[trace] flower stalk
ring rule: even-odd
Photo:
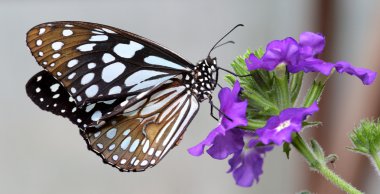
[[[293,135],[292,144],[296,149],[307,161],[311,169],[316,171],[320,173],[321,175],[325,177],[325,179],[329,181],[335,185],[342,190],[350,194],[362,194],[364,193],[360,191],[344,180],[327,167],[324,156],[320,157],[318,157],[319,154],[314,153],[313,149],[312,149],[298,133],[294,133]],[[320,146],[319,149],[321,149]]]

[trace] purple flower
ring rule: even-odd
[[[275,40],[271,42],[267,45],[266,51],[262,58],[258,59],[254,54],[251,54],[247,60],[246,58],[246,63],[249,70],[264,69],[270,71],[276,68],[280,63],[284,63],[294,65],[296,64],[298,59],[299,53],[299,47],[295,39],[289,37],[283,40]]]
[[[211,131],[207,137],[201,142],[195,146],[187,150],[191,155],[198,156],[202,155],[204,150],[205,146],[209,146],[213,145],[215,138],[220,134],[225,135],[226,131],[227,131],[238,126],[246,126],[248,122],[246,116],[246,109],[248,105],[247,100],[240,100],[239,93],[241,89],[239,81],[236,81],[232,90],[228,88],[224,88],[219,92],[219,96],[221,107],[220,106],[221,114],[221,121],[218,127]]]
[[[259,136],[259,140],[264,144],[268,144],[272,142],[280,146],[284,142],[291,142],[291,136],[293,132],[297,132],[301,131],[302,127],[302,123],[308,115],[312,115],[315,112],[319,110],[316,101],[310,107],[306,108],[289,108],[282,111],[280,113],[278,116],[274,116],[268,119],[266,125],[262,128],[256,130],[256,134]]]
[[[342,73],[344,72],[357,77],[361,79],[364,84],[368,85],[372,83],[376,77],[376,73],[366,69],[353,67],[349,63],[340,61],[335,64],[334,63],[326,62],[316,57],[322,52],[325,46],[325,38],[320,34],[309,32],[305,32],[300,35],[299,42],[298,44],[293,38],[288,37],[283,40],[275,40],[269,43],[266,49],[266,51],[262,58],[258,59],[253,53],[246,60],[248,70],[264,69],[270,71],[276,68],[279,64],[284,63],[287,65],[287,70],[291,73],[296,73],[301,71],[308,72],[318,72],[327,76],[330,75],[332,69],[336,68],[337,72]]]
[[[236,184],[241,186],[248,187],[252,186],[254,182],[259,182],[259,177],[263,172],[262,168],[263,166],[263,158],[265,153],[273,149],[273,146],[256,146],[259,142],[254,134],[250,132],[239,130],[241,132],[235,134],[235,139],[239,139],[236,136],[240,137],[240,140],[243,145],[242,148],[233,153],[233,157],[229,161],[230,168],[228,172],[233,174]]]
[[[372,84],[374,81],[376,77],[377,73],[364,68],[357,67],[353,67],[350,63],[344,61],[340,61],[335,64],[336,71],[339,73],[343,73],[344,72],[351,75],[355,75],[356,76],[362,80],[363,84],[368,85]]]
[[[247,187],[252,186],[253,183],[259,181],[259,176],[263,173],[263,169],[262,171],[264,153],[271,150],[274,147],[270,146],[256,146],[259,142],[256,135],[252,132],[243,130],[235,128],[229,130],[224,134],[218,134],[214,139],[213,143],[207,151],[208,154],[214,158],[219,160],[227,158],[229,155],[233,154],[233,157],[229,161],[230,168],[227,173],[232,173],[236,183],[241,186]]]

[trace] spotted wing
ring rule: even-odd
[[[83,22],[67,21],[69,22],[56,22],[40,24],[31,29],[27,34],[27,44],[36,60],[42,67],[53,75],[67,90],[79,107],[86,103],[123,97],[131,95],[141,94],[147,95],[165,81],[170,79],[182,72],[190,71],[193,65],[181,57],[156,43],[147,39],[129,32],[105,25]]]
[[[105,101],[100,101],[96,103],[88,104],[82,107],[77,107],[73,99],[59,81],[58,81],[47,71],[43,70],[35,75],[30,79],[26,85],[26,91],[28,95],[35,104],[42,109],[67,118],[73,123],[81,128],[85,128],[92,123],[97,121],[107,112],[113,109],[117,105],[121,103],[122,99],[117,99]]]
[[[82,134],[90,149],[102,157],[104,162],[109,164],[117,168],[122,171],[142,171],[157,164],[178,141],[198,110],[199,104],[195,97],[187,92],[185,88],[178,79],[173,79],[163,85],[151,95],[143,99],[138,103],[126,109],[123,115],[119,115],[112,118],[95,132],[87,132]]]

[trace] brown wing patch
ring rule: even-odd
[[[88,144],[89,148],[100,155],[106,163],[110,164],[122,171],[142,171],[157,164],[168,152],[183,134],[187,126],[194,116],[198,109],[198,103],[192,95],[187,93],[185,87],[180,85],[178,81],[162,85],[152,96],[148,97],[139,105],[130,108],[125,111],[124,115],[119,115],[112,118],[103,126],[99,128],[97,132],[89,132],[82,134]]]

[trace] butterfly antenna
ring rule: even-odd
[[[243,24],[239,24],[234,27],[228,32],[220,39],[216,42],[209,52],[208,55],[209,57],[211,53],[215,48],[216,48],[220,46],[222,46],[220,45],[218,46],[219,43],[227,36],[238,27],[243,26],[244,26]],[[222,45],[227,44],[225,43],[229,43],[227,42],[222,44]]]
[[[235,42],[233,41],[228,41],[223,43],[222,43],[216,46],[215,45],[214,51],[217,47],[218,48],[227,44],[235,44]]]

